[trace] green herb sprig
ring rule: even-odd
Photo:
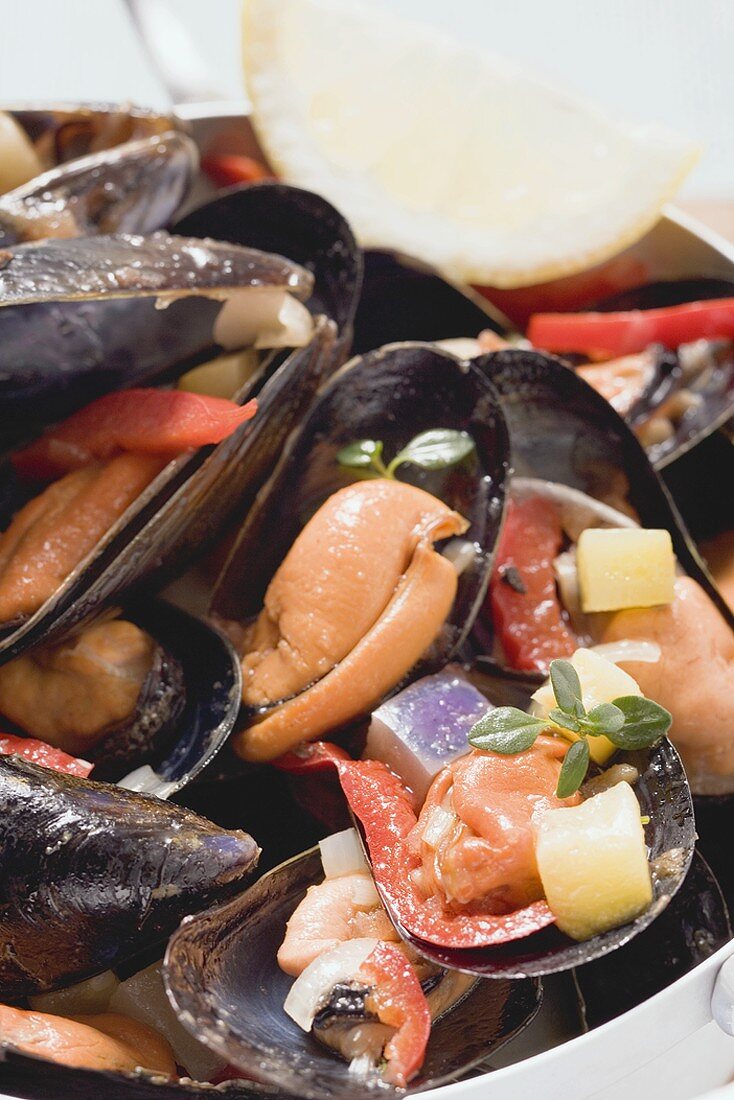
[[[473,452],[475,445],[470,435],[464,431],[436,428],[421,433],[412,440],[386,465],[383,459],[383,441],[367,439],[352,442],[337,453],[337,460],[340,465],[361,470],[362,476],[394,479],[397,468],[407,463],[429,470],[437,470],[456,465]]]
[[[517,754],[530,748],[542,731],[549,728],[551,723],[577,734],[579,739],[571,743],[563,762],[556,792],[558,798],[566,798],[576,792],[585,779],[590,761],[589,737],[606,736],[617,748],[631,750],[649,748],[668,732],[672,722],[670,713],[655,702],[640,696],[622,696],[609,703],[602,703],[588,711],[583,702],[580,681],[574,665],[564,660],[553,660],[550,666],[550,679],[557,706],[550,711],[547,718],[537,718],[513,707],[499,707],[489,712],[472,727],[468,740],[477,749],[503,754]]]

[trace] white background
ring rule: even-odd
[[[367,0],[392,11],[430,22],[457,37],[506,55],[636,121],[667,123],[704,145],[704,157],[685,185],[684,196],[711,199],[734,198],[734,0]],[[3,23],[0,38],[0,99],[126,99],[153,105],[165,104],[165,93],[150,69],[128,21],[122,0],[1,0]],[[239,98],[242,94],[239,57],[238,0],[171,0],[171,5],[190,29],[210,66],[215,87],[223,95]]]

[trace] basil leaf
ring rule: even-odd
[[[592,709],[581,722],[584,728],[591,736],[608,735],[621,729],[625,723],[625,715],[619,707],[612,703],[602,703]]]
[[[619,748],[634,750],[650,747],[668,732],[672,723],[672,716],[667,710],[651,700],[638,696],[625,696],[614,699],[614,705],[622,711],[625,721],[621,729],[608,733],[609,739]]]
[[[381,441],[367,439],[352,442],[340,450],[337,455],[337,461],[340,465],[355,468],[363,468],[370,467],[381,460],[383,445]]]
[[[514,754],[530,749],[541,731],[546,725],[545,721],[531,716],[514,707],[499,707],[489,712],[473,726],[469,733],[468,740],[474,748],[504,754]]]
[[[408,462],[425,469],[440,469],[455,465],[468,456],[474,449],[475,445],[473,440],[467,432],[450,429],[431,429],[417,435],[395,458],[390,465],[391,470],[403,463]]]
[[[573,743],[566,753],[562,766],[556,791],[556,795],[560,798],[567,798],[579,789],[587,773],[590,756],[589,746],[585,738]]]
[[[578,718],[557,708],[553,708],[548,715],[549,719],[557,725],[565,729],[578,733],[581,728],[581,724]]]
[[[569,661],[556,659],[550,663],[550,677],[556,701],[561,710],[577,717],[581,717],[586,713],[583,705],[580,681],[575,668]]]

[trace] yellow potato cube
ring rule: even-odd
[[[587,612],[598,612],[663,605],[672,602],[674,593],[675,559],[669,531],[636,528],[592,529],[582,531],[577,544],[577,565],[582,611]]]
[[[540,876],[547,901],[560,930],[576,940],[582,940],[623,924],[642,913],[652,902],[652,883],[638,801],[631,787],[625,783],[620,783],[575,807],[550,810],[540,819],[536,841],[536,854]]]
[[[641,696],[642,692],[635,680],[615,664],[588,648],[579,648],[569,660],[576,670],[581,684],[582,699],[587,711],[604,702],[611,702],[616,698],[629,695]],[[533,713],[544,718],[557,705],[551,684],[549,680],[533,694]],[[592,759],[597,763],[604,764],[617,750],[610,740],[603,736],[589,737],[589,746]],[[563,736],[572,741],[578,739],[578,735],[560,727],[555,727]]]

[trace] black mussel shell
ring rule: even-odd
[[[185,920],[170,940],[164,964],[164,979],[169,996],[184,1025],[199,1039],[257,1080],[276,1086],[279,1092],[306,1098],[358,1098],[376,1095],[376,1081],[370,1085],[349,1074],[347,1064],[303,1031],[282,1010],[292,980],[277,966],[276,955],[288,920],[309,886],[323,878],[318,850],[313,849],[271,871],[232,902]],[[477,982],[453,1008],[433,1023],[423,1069],[406,1091],[415,1093],[455,1079],[493,1053],[529,1023],[540,1005],[540,988],[538,982]],[[395,1091],[384,1085],[378,1091],[395,1096]]]
[[[289,433],[307,408],[326,372],[333,368],[334,324],[323,318],[317,320],[313,340],[304,348],[279,353],[238,394],[240,404],[257,395],[259,412],[219,445],[203,447],[170,463],[125,513],[106,536],[42,607],[21,624],[6,624],[6,632],[0,640],[0,662],[8,661],[33,645],[51,642],[103,612],[103,608],[126,592],[136,596],[143,587],[159,586],[211,545],[236,508],[245,511],[270,471]],[[10,506],[12,494],[8,491],[5,499]]]
[[[536,477],[568,485],[613,504],[615,499],[626,497],[646,527],[669,529],[676,555],[686,573],[702,586],[733,629],[734,617],[714,585],[668,491],[631,430],[602,396],[554,357],[535,351],[512,349],[481,356],[474,364],[486,373],[498,391],[510,434],[513,472],[521,477]]]
[[[157,136],[180,127],[180,123],[171,116],[133,105],[91,102],[83,104],[41,104],[33,103],[14,105],[7,109],[27,134],[45,168],[50,168],[67,161],[99,152],[132,140]]]
[[[320,195],[275,181],[230,188],[189,213],[173,227],[176,233],[198,237],[209,237],[285,255],[311,272],[315,281],[309,307],[315,313],[323,313],[335,322],[339,331],[341,352],[348,350],[351,343],[351,333],[362,281],[362,256],[349,225],[339,212]]]
[[[152,667],[142,690],[134,713],[126,721],[107,733],[88,758],[95,764],[93,775],[94,780],[122,781],[122,786],[167,798],[190,782],[210,763],[233,729],[241,701],[241,667],[237,656],[227,639],[207,623],[164,601],[156,600],[125,608],[124,617],[150,633],[157,643]],[[150,767],[141,775],[136,771],[144,763]]]
[[[680,890],[652,927],[610,956],[580,967],[575,976],[587,1025],[592,1028],[603,1024],[659,992],[708,958],[731,940],[732,932],[727,907],[716,879],[700,853],[696,851],[691,867]]]
[[[327,497],[355,480],[354,472],[339,465],[336,455],[345,445],[364,438],[384,440],[386,458],[392,456],[420,432],[436,427],[465,430],[474,438],[475,451],[463,464],[436,472],[404,466],[400,476],[440,498],[470,521],[471,526],[463,537],[476,547],[473,561],[460,576],[457,596],[446,626],[416,676],[449,660],[467,635],[484,595],[503,510],[508,445],[504,422],[491,385],[482,372],[429,344],[407,343],[389,346],[350,361],[325,387],[298,431],[276,472],[249,513],[214,592],[211,609],[219,618],[243,622],[259,611],[268,584],[302,527]]]
[[[0,998],[7,1000],[56,989],[115,965],[153,943],[164,939],[185,915],[234,893],[257,863],[258,846],[245,832],[226,832],[181,807],[111,785],[84,780],[39,767],[17,756],[0,758],[0,848],[3,870],[0,888],[0,933],[4,947],[0,964]]]
[[[0,197],[0,246],[5,248],[25,240],[37,240],[44,236],[68,236],[73,228],[75,235],[122,233],[149,233],[167,224],[185,197],[197,166],[198,158],[195,145],[183,134],[171,132],[160,136],[127,143],[120,147],[91,155],[57,168]]]
[[[633,921],[578,943],[564,935],[553,925],[521,939],[510,941],[501,946],[472,949],[439,947],[416,938],[391,916],[400,935],[426,958],[440,966],[454,968],[488,978],[514,979],[543,976],[577,967],[606,955],[629,942],[651,925],[666,908],[684,881],[693,857],[696,835],[691,793],[680,758],[671,743],[665,738],[650,750],[620,753],[615,756],[615,762],[628,763],[637,768],[640,777],[634,788],[643,814],[651,818],[644,830],[653,872],[653,901],[649,908]],[[383,896],[383,901],[390,913],[389,898]]]
[[[0,255],[0,307],[103,299],[152,297],[159,301],[206,294],[217,296],[242,288],[279,287],[302,299],[310,298],[313,283],[303,268],[281,256],[207,239],[189,238],[160,232],[145,236],[126,234],[47,240],[29,245],[19,245]]]
[[[5,306],[0,313],[0,449],[8,447],[109,390],[171,379],[219,352],[214,330],[223,303],[202,295],[182,298],[159,310],[153,297],[62,302],[51,300],[22,307]],[[352,317],[361,271],[361,258],[347,224],[324,200],[300,201],[305,193],[284,185],[259,184],[232,195],[230,213],[223,212],[215,225],[206,219],[207,206],[173,227],[178,234],[199,232],[212,238],[218,234],[253,249],[270,240],[277,254],[289,257],[289,248],[301,252],[315,274],[311,312],[318,315],[320,302],[327,304],[327,312],[344,330],[336,347],[343,353],[349,335],[343,319]],[[318,249],[315,261],[306,254],[310,246]]]
[[[386,250],[368,249],[364,251],[364,275],[362,291],[355,319],[353,349],[355,353],[360,354],[390,343],[407,340],[433,341],[459,337],[475,337],[488,328],[503,334],[512,331],[513,325],[484,298],[469,287],[453,283],[426,263],[399,253]]]
[[[687,389],[699,398],[699,404],[687,410],[676,426],[673,434],[663,441],[651,444],[647,453],[657,470],[669,465],[727,422],[734,413],[734,349],[728,345],[710,356],[710,362],[697,378],[687,382],[676,351],[669,351],[660,357],[653,381],[630,411],[629,422],[636,425],[646,418],[665,398],[682,389]],[[695,301],[734,297],[734,280],[701,277],[649,283],[604,299],[591,308],[601,311],[648,309],[673,306]]]

